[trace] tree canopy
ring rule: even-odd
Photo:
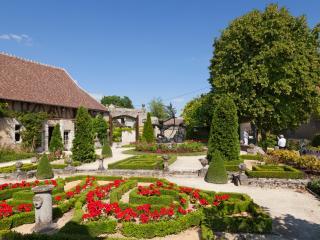
[[[247,120],[252,121],[262,130],[280,131],[286,129],[293,129],[309,118],[311,113],[315,111],[319,105],[320,64],[319,49],[319,26],[313,29],[309,28],[305,16],[295,17],[290,14],[286,8],[279,9],[277,5],[271,4],[264,11],[254,10],[245,15],[234,20],[229,25],[214,42],[214,53],[211,61],[209,81],[212,85],[215,94],[226,94],[233,98],[238,108],[238,113],[241,121]]]
[[[119,96],[113,95],[111,96],[104,96],[101,100],[101,104],[105,105],[109,105],[112,104],[119,107],[128,108],[134,108],[132,102],[130,98],[126,96],[123,97]]]
[[[149,105],[149,111],[151,115],[152,116],[162,120],[169,119],[167,118],[171,117],[172,111],[175,111],[171,104],[171,108],[168,108],[163,102],[161,98],[155,98],[153,99],[152,99],[148,105]]]

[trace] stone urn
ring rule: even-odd
[[[64,171],[69,172],[75,172],[76,169],[74,169],[76,168],[72,166],[72,162],[73,162],[72,158],[69,156],[67,156],[65,161],[68,165],[64,170]]]
[[[247,185],[248,183],[248,178],[246,174],[245,173],[246,169],[247,171],[247,167],[245,163],[240,163],[238,167],[239,167],[239,178],[241,185]]]
[[[15,163],[16,171],[18,173],[22,172],[21,171],[21,167],[22,169],[23,163],[20,161],[19,161]]]
[[[169,171],[169,156],[167,155],[163,155],[162,157],[163,161],[164,171],[167,172]]]
[[[200,158],[199,161],[201,164],[204,169],[209,163],[207,158]]]
[[[40,233],[44,233],[49,232],[57,227],[53,224],[52,217],[52,191],[54,187],[53,185],[40,185],[42,186],[37,186],[31,189],[34,192],[33,203],[35,210],[35,225],[33,229],[31,229],[35,232]]]
[[[207,168],[206,167],[209,163],[209,162],[207,158],[200,158],[199,161],[201,164],[202,165],[202,169],[198,170],[198,176],[202,177],[206,177],[205,176],[207,172]]]

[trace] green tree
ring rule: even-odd
[[[107,142],[107,136],[108,138],[107,131],[109,127],[108,124],[105,120],[101,114],[99,114],[92,120],[93,126],[93,130],[94,134],[96,134],[99,140],[102,145]]]
[[[105,96],[101,99],[101,103],[104,105],[108,105],[112,104],[119,107],[128,108],[133,108],[133,106],[132,102],[130,98],[126,96],[122,97],[114,95],[110,96]]]
[[[214,151],[212,155],[212,161],[210,162],[208,170],[206,175],[205,180],[210,183],[220,184],[224,184],[228,182],[228,178],[222,154],[218,151]]]
[[[41,144],[41,135],[44,121],[46,120],[48,116],[46,112],[42,112],[34,113],[29,112],[25,113],[17,113],[16,116],[17,118],[21,123],[23,127],[22,134],[21,132],[22,138],[22,142],[23,146],[31,151],[34,151],[37,146]]]
[[[40,180],[45,179],[50,179],[54,177],[54,174],[50,163],[47,155],[45,154],[43,154],[42,157],[41,157],[37,167],[36,178]]]
[[[78,161],[90,161],[95,159],[94,138],[92,124],[92,119],[88,112],[88,110],[83,107],[81,107],[77,110],[77,114],[75,124],[75,137],[73,141],[72,153],[73,155],[73,160]]]
[[[208,146],[208,160],[211,161],[214,152],[219,151],[225,159],[225,160],[230,161],[237,160],[239,159],[240,147],[238,129],[238,123],[237,110],[236,106],[231,98],[226,96],[222,96],[218,101],[213,113],[209,139]]]
[[[151,115],[149,112],[147,115],[147,119],[145,123],[144,124],[142,138],[142,140],[148,142],[146,143],[151,143],[155,141],[154,134],[154,132],[151,120]]]
[[[149,105],[149,109],[151,116],[156,117],[159,119],[164,120],[170,117],[170,115],[168,111],[167,112],[167,108],[164,104],[161,98],[156,98],[152,99],[148,105]]]
[[[8,104],[4,102],[0,102],[0,117],[4,117],[8,116]]]
[[[277,5],[271,4],[263,11],[255,10],[232,21],[229,25],[214,42],[214,53],[211,61],[209,82],[211,83],[215,93],[224,93],[232,97],[239,111],[239,117],[241,121],[253,121],[265,136],[266,131],[281,131],[285,129],[293,129],[309,118],[311,113],[319,106],[320,67],[319,46],[319,26],[312,30],[308,26],[305,16],[297,17],[292,16],[286,8],[279,9]]]
[[[50,142],[49,147],[50,152],[63,151],[64,146],[63,145],[61,134],[60,128],[60,124],[56,124],[53,130]]]

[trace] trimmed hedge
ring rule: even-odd
[[[120,185],[118,188],[112,189],[109,195],[110,201],[110,203],[119,202],[123,194],[127,192],[129,190],[137,186],[137,181],[135,180],[130,180]]]
[[[213,230],[206,225],[205,224],[201,224],[201,240],[214,240],[215,238],[215,236]]]
[[[218,184],[224,184],[228,182],[228,178],[225,166],[224,165],[224,160],[222,154],[218,151],[214,151],[211,156],[211,160],[210,163],[205,179],[206,182]]]
[[[54,174],[47,155],[45,153],[41,158],[37,166],[36,178],[39,179],[50,179],[54,177]]]
[[[27,212],[19,213],[13,215],[9,217],[4,218],[0,220],[0,230],[10,230],[10,229],[21,225],[30,223],[34,223],[35,219],[35,214],[32,210],[31,212]]]
[[[320,179],[316,179],[318,180],[314,180],[310,182],[308,182],[307,187],[309,189],[314,193],[318,195],[320,198]]]
[[[170,205],[175,199],[175,197],[169,195],[155,196],[143,196],[138,194],[138,190],[136,189],[132,191],[131,191],[129,195],[129,202],[132,204],[147,204],[166,205]]]
[[[239,164],[243,163],[245,161],[242,159],[238,160],[232,161],[225,161],[224,163],[226,170],[226,171],[233,172],[238,172],[239,170]]]
[[[196,211],[183,216],[181,216],[176,219],[166,221],[162,221],[144,224],[137,224],[129,222],[124,222],[121,230],[123,235],[128,237],[143,238],[148,238],[161,237],[166,236],[172,234],[176,234],[191,227],[195,226],[199,226],[203,218],[203,213],[200,209]]]
[[[294,168],[293,167],[284,165],[285,166],[273,165],[264,165],[260,166],[253,166],[252,171],[246,169],[246,173],[249,177],[254,178],[272,178],[291,179],[296,179],[303,178],[304,174],[301,171]]]

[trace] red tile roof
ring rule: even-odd
[[[0,54],[0,99],[19,101],[67,107],[76,108],[83,106],[91,110],[108,111],[105,107],[80,88],[67,72],[64,69],[50,66],[38,63],[1,53]]]

